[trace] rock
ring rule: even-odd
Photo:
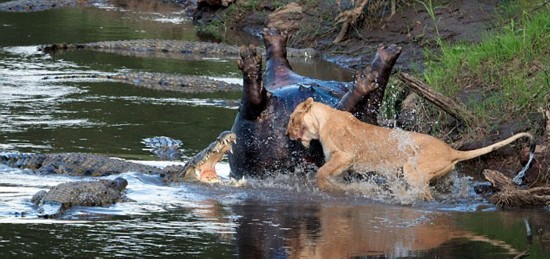
[[[294,32],[298,30],[303,26],[302,21],[305,17],[302,6],[294,2],[292,2],[285,6],[268,15],[265,22],[267,28],[274,28],[280,31]]]

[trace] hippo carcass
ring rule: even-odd
[[[384,91],[392,69],[401,52],[401,47],[394,45],[379,48],[371,64],[362,71],[356,72],[354,82],[323,81],[301,76],[293,71],[287,59],[286,48],[287,35],[274,29],[264,29],[263,37],[266,50],[266,68],[263,74],[261,56],[253,45],[241,47],[238,65],[243,74],[243,97],[232,130],[237,136],[238,141],[233,147],[233,153],[229,157],[232,177],[238,179],[245,175],[259,177],[278,172],[294,172],[296,168],[311,165],[320,166],[323,162],[322,145],[313,143],[310,149],[306,150],[298,141],[291,141],[285,133],[290,114],[299,103],[312,96],[316,102],[322,102],[339,109],[351,112],[358,118],[371,123],[376,123],[376,119]],[[377,89],[370,93],[370,84],[377,84]]]

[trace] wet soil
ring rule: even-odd
[[[42,11],[51,9],[60,8],[82,6],[89,6],[106,2],[105,0],[40,0],[42,1],[35,0],[31,1],[27,0],[17,0],[13,1],[7,1],[0,4],[0,11],[13,12],[31,12]]]
[[[417,3],[407,7],[403,6],[403,11],[397,13],[388,19],[382,18],[380,22],[366,27],[352,35],[349,40],[336,45],[326,46],[327,50],[333,53],[338,52],[343,52],[344,56],[360,56],[360,53],[371,53],[378,44],[394,43],[403,46],[403,51],[397,65],[403,68],[410,68],[414,65],[420,66],[423,59],[423,51],[431,51],[436,47],[435,40],[438,37],[448,42],[465,41],[479,41],[490,26],[490,20],[494,13],[498,1],[481,1],[473,3],[469,1],[453,1],[435,10],[439,35],[437,35],[433,21],[427,11]],[[358,62],[349,62],[349,67],[362,66],[362,60]],[[334,56],[333,60],[339,64],[340,56]]]
[[[424,58],[423,51],[433,51],[437,46],[435,41],[438,37],[447,42],[454,42],[461,41],[472,42],[479,41],[491,27],[491,22],[501,1],[493,0],[471,1],[460,0],[456,1],[434,1],[434,7],[436,26],[428,11],[423,5],[413,1],[400,1],[396,13],[392,16],[388,10],[382,11],[375,15],[367,16],[351,28],[346,39],[339,43],[333,43],[340,30],[340,25],[333,21],[341,9],[336,4],[325,1],[318,1],[312,6],[302,5],[302,18],[298,20],[300,29],[293,34],[297,37],[289,39],[289,47],[301,48],[310,47],[324,53],[324,58],[340,65],[355,69],[364,67],[372,57],[380,44],[397,44],[403,47],[403,51],[397,63],[397,69],[409,69],[421,66]],[[264,18],[276,11],[268,0],[264,2],[249,13],[244,13],[228,22],[233,30],[246,32],[257,37],[268,20]],[[278,16],[288,19],[287,23],[296,23],[296,16]],[[333,10],[330,14],[325,10]],[[217,16],[221,15],[219,10]]]

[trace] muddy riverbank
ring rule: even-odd
[[[92,6],[105,3],[105,0],[46,0],[38,1],[18,0],[13,1],[7,1],[0,4],[0,11],[9,12],[34,12],[47,10],[59,8],[76,7],[88,6]]]
[[[436,42],[438,38],[448,42],[466,41],[471,42],[479,41],[491,28],[492,22],[502,1],[488,0],[474,2],[463,0],[457,1],[441,1],[434,3],[433,18],[425,6],[415,1],[398,1],[397,12],[392,16],[388,6],[366,6],[374,11],[365,11],[362,19],[352,26],[344,40],[338,43],[333,42],[341,30],[341,25],[333,20],[343,11],[353,9],[352,1],[339,1],[340,5],[323,1],[296,1],[297,5],[290,7],[284,5],[292,1],[282,1],[278,10],[270,1],[260,1],[252,7],[237,3],[235,7],[215,11],[215,15],[203,15],[205,22],[215,23],[216,19],[211,16],[220,17],[224,25],[224,29],[245,32],[258,38],[262,28],[268,26],[274,26],[291,32],[289,47],[301,48],[310,47],[320,51],[325,59],[343,66],[356,69],[365,66],[380,44],[397,44],[403,47],[403,51],[397,64],[397,68],[406,69],[420,68],[424,59],[424,51],[432,51],[436,47]],[[371,1],[374,3],[379,2],[383,5],[390,1]],[[228,41],[234,40],[228,35]]]

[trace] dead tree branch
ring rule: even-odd
[[[336,23],[341,23],[343,24],[341,29],[338,35],[334,41],[332,42],[335,44],[343,41],[346,37],[349,30],[351,26],[357,22],[359,18],[362,14],[365,7],[369,0],[362,0],[354,9],[348,10],[340,13],[335,19]]]
[[[546,186],[542,187],[537,187],[526,189],[519,189],[516,185],[512,184],[512,180],[498,171],[485,169],[483,173],[484,177],[493,184],[496,192],[489,198],[490,202],[498,206],[507,208],[516,207],[514,208],[523,207],[532,207],[545,206],[550,204],[550,187]]]
[[[477,127],[477,121],[474,115],[468,111],[466,107],[461,103],[455,101],[439,93],[423,82],[406,73],[400,73],[398,77],[406,86],[410,88],[416,93],[420,96],[426,99],[452,116],[463,123],[471,127]]]

